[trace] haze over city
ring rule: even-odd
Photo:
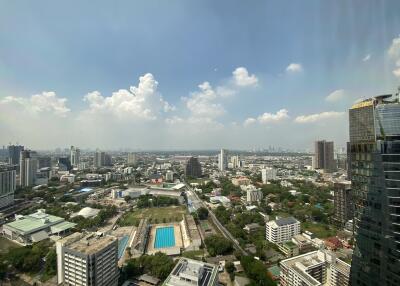
[[[343,147],[348,139],[347,108],[358,99],[380,94],[394,92],[400,76],[396,64],[400,57],[400,23],[397,13],[400,7],[399,1],[336,1],[332,3],[317,1],[298,2],[288,1],[271,1],[248,3],[237,1],[167,1],[138,1],[123,4],[100,1],[94,3],[42,1],[38,2],[3,1],[0,13],[0,122],[1,144],[21,142],[37,149],[46,149],[76,144],[84,148],[116,149],[120,148],[168,150],[173,149],[217,149],[223,147],[238,149],[266,148],[271,145],[298,150],[311,150],[313,141],[322,138],[333,140]]]
[[[197,1],[191,0],[45,1],[0,0],[0,286],[400,286],[400,0],[321,0]]]

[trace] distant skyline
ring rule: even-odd
[[[395,92],[400,83],[400,2],[395,0],[280,1],[119,1],[115,3],[107,1],[86,2],[76,1],[0,1],[0,144],[18,143],[41,150],[73,145],[85,149],[186,150],[233,149],[240,150],[263,149],[273,146],[289,149],[312,150],[314,141],[320,139],[333,140],[336,147],[344,146],[348,138],[348,108],[358,99]]]

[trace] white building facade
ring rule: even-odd
[[[273,168],[269,167],[261,170],[262,181],[264,185],[265,184],[270,180],[276,180],[277,176],[277,170]]]
[[[273,243],[282,243],[290,240],[296,235],[300,234],[300,222],[292,217],[286,218],[279,218],[275,220],[270,221],[266,223],[266,239]]]

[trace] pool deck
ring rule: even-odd
[[[180,253],[180,249],[183,248],[183,243],[181,231],[179,223],[167,223],[165,224],[161,224],[153,225],[151,229],[148,241],[147,250],[147,254],[153,254],[157,252],[162,252],[167,254],[168,255],[176,255]],[[175,246],[173,247],[159,248],[155,248],[154,245],[155,245],[156,229],[162,227],[168,227],[173,225],[174,229],[175,241]]]

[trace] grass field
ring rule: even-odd
[[[0,237],[0,254],[4,254],[8,252],[8,250],[12,248],[16,248],[21,247],[21,246],[3,237]]]
[[[182,220],[182,215],[187,213],[186,206],[171,206],[169,207],[158,207],[152,208],[136,209],[132,212],[128,212],[121,218],[120,225],[123,226],[129,226],[138,225],[140,220],[144,218],[148,218],[150,223],[176,222]]]
[[[301,225],[302,230],[307,230],[313,233],[319,238],[325,238],[329,237],[334,236],[337,234],[337,229],[331,226],[330,226],[323,224],[307,222],[302,222]]]

